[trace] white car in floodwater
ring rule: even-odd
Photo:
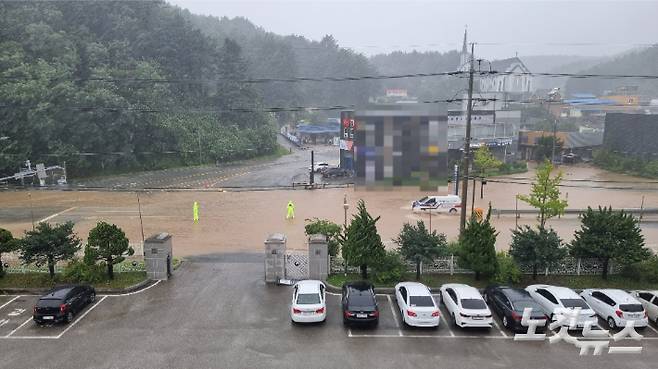
[[[445,196],[427,196],[420,199],[412,202],[412,210],[415,211],[419,210],[423,211],[440,212],[446,212],[452,214],[456,214],[461,207],[461,198],[456,195],[447,195]]]

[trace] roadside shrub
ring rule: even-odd
[[[374,272],[374,279],[378,282],[384,284],[390,284],[398,282],[401,280],[403,275],[406,270],[406,265],[401,255],[395,251],[386,251],[385,255],[381,258],[377,264],[373,266]]]
[[[460,246],[460,244],[458,240],[454,240],[447,243],[447,254],[449,255],[453,255],[455,256],[459,254]]]
[[[645,260],[638,262],[630,264],[624,266],[620,272],[621,275],[627,278],[631,279],[635,281],[645,281],[651,283],[658,283],[658,255],[652,255],[651,257]]]
[[[498,265],[498,269],[494,277],[494,282],[502,284],[516,284],[520,282],[522,274],[518,266],[512,257],[506,252],[502,251],[498,252],[496,256]]]
[[[105,265],[99,264],[90,265],[75,258],[74,260],[70,261],[64,270],[63,273],[64,278],[68,281],[78,283],[96,283],[101,281],[104,279],[105,271]]]

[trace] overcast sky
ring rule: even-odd
[[[333,35],[341,45],[369,55],[396,50],[435,50],[444,51],[460,48],[465,25],[468,25],[469,41],[477,42],[476,54],[486,58],[502,58],[512,56],[517,52],[522,56],[545,54],[560,55],[608,55],[658,42],[658,1],[633,2],[629,1],[531,1],[417,1],[413,0],[347,1],[343,0],[323,1],[244,0],[240,1],[206,0],[166,0],[171,3],[189,9],[192,13],[231,17],[242,16],[268,31],[283,35],[298,34],[317,41],[327,34]]]

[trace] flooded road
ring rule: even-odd
[[[160,232],[168,232],[174,235],[174,253],[179,256],[229,251],[260,251],[268,234],[280,231],[288,236],[288,248],[305,249],[304,223],[307,218],[325,218],[340,224],[344,222],[343,198],[346,194],[349,205],[348,216],[350,220],[358,199],[363,199],[372,215],[382,217],[377,224],[382,239],[388,247],[396,246],[390,241],[398,234],[404,222],[430,221],[429,215],[413,213],[410,208],[411,202],[427,194],[416,189],[398,188],[377,191],[347,188],[343,189],[227,192],[209,192],[197,191],[165,192],[157,191],[140,194],[143,227],[145,236]],[[0,227],[10,229],[16,237],[31,226],[31,220],[46,219],[51,222],[75,221],[76,229],[82,239],[95,224],[102,220],[114,223],[123,228],[132,242],[139,242],[142,238],[137,197],[135,193],[117,192],[32,191],[31,201],[26,191],[0,192]],[[658,207],[658,184],[641,179],[604,172],[594,168],[578,167],[564,167],[565,179],[563,193],[568,199],[570,208],[609,206],[616,208],[640,208],[644,195],[644,207]],[[535,173],[530,173],[493,179],[485,186],[484,199],[479,199],[479,183],[477,187],[476,207],[486,208],[489,201],[496,209],[515,209],[516,196],[530,191],[529,179]],[[508,249],[511,233],[517,222],[513,214],[492,217],[492,221],[498,232],[497,249]],[[446,234],[449,240],[456,239],[459,229],[459,215],[433,214],[431,227]],[[572,239],[574,230],[579,227],[579,220],[574,214],[548,221],[566,242]],[[642,225],[647,245],[658,251],[658,216],[645,216]],[[287,201],[293,201],[296,207],[295,220],[285,220]],[[194,201],[200,202],[200,221],[196,225],[192,219],[192,205]],[[519,219],[518,224],[536,224],[535,215],[525,214]],[[633,187],[628,189],[591,188],[604,186]],[[531,209],[527,204],[518,201],[519,209]],[[447,194],[448,188],[439,189],[439,194]],[[623,183],[597,182],[599,181],[618,181]]]

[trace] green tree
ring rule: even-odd
[[[531,265],[534,279],[536,279],[539,269],[549,268],[560,262],[566,256],[567,251],[557,233],[552,229],[547,229],[540,227],[536,229],[526,226],[518,228],[512,231],[512,242],[510,248],[509,253],[517,263]]]
[[[545,224],[548,219],[563,214],[567,206],[567,201],[560,198],[560,192],[559,188],[562,178],[562,173],[558,172],[555,176],[551,177],[554,167],[547,159],[543,164],[538,167],[536,173],[536,178],[532,185],[532,189],[530,195],[518,195],[518,199],[525,202],[539,210],[539,215],[538,217],[540,228],[545,228]]]
[[[368,265],[375,265],[385,256],[385,249],[380,236],[377,231],[376,224],[380,217],[374,218],[368,213],[364,200],[359,200],[357,207],[357,211],[341,238],[342,255],[344,260],[350,265],[357,266],[360,268],[362,279],[368,279]]]
[[[543,136],[538,138],[536,147],[534,151],[534,159],[538,162],[549,160],[549,162],[553,153],[553,143],[554,139],[552,135],[548,136]],[[563,145],[562,141],[556,137],[555,142],[555,153],[559,153]]]
[[[503,163],[497,159],[494,156],[486,145],[484,145],[474,151],[474,156],[473,163],[474,167],[479,173],[481,177],[485,177],[490,170],[496,169],[500,168]]]
[[[118,226],[101,221],[89,232],[87,244],[85,251],[85,261],[94,260],[101,260],[105,261],[107,268],[107,274],[110,279],[114,279],[114,275],[113,266],[125,260],[125,256],[130,256],[134,254],[133,248],[129,246],[129,241],[124,232]]]
[[[494,280],[495,282],[503,284],[516,284],[520,282],[522,274],[517,264],[514,259],[509,253],[503,251],[499,251],[496,256],[498,267],[498,269],[495,275]]]
[[[570,246],[570,253],[576,257],[587,257],[596,258],[602,261],[603,265],[602,278],[607,279],[609,263],[612,259],[624,265],[640,261],[650,256],[650,251],[646,248],[638,219],[623,211],[613,211],[612,207],[604,208],[599,207],[598,211],[594,211],[590,206],[581,216],[581,228],[575,232],[575,236]]]
[[[470,269],[474,271],[476,280],[480,280],[480,275],[490,276],[495,274],[497,270],[497,264],[495,244],[498,233],[490,223],[491,207],[491,205],[485,218],[479,221],[475,215],[472,215],[464,231],[460,237],[459,262],[462,267]]]
[[[0,228],[0,278],[4,275],[2,256],[3,253],[7,253],[15,251],[17,247],[17,240],[13,236],[10,231],[6,230],[7,229]]]
[[[35,230],[26,231],[24,236],[19,242],[22,261],[27,264],[33,263],[47,264],[51,279],[55,277],[55,266],[57,262],[71,259],[80,248],[80,241],[73,231],[73,222],[69,222],[52,226],[48,223],[42,222],[37,225]]]
[[[305,233],[308,237],[313,234],[324,234],[327,238],[328,248],[328,252],[330,256],[335,256],[338,254],[339,246],[339,236],[341,232],[342,228],[341,226],[328,220],[315,218],[311,220],[307,219],[308,222],[305,226]]]
[[[420,268],[421,262],[432,262],[437,256],[447,255],[447,242],[445,234],[436,232],[436,229],[430,233],[426,227],[423,221],[418,221],[416,226],[406,223],[397,237],[394,242],[399,245],[399,253],[407,260],[414,262],[416,266],[416,280],[420,279],[421,270]]]

